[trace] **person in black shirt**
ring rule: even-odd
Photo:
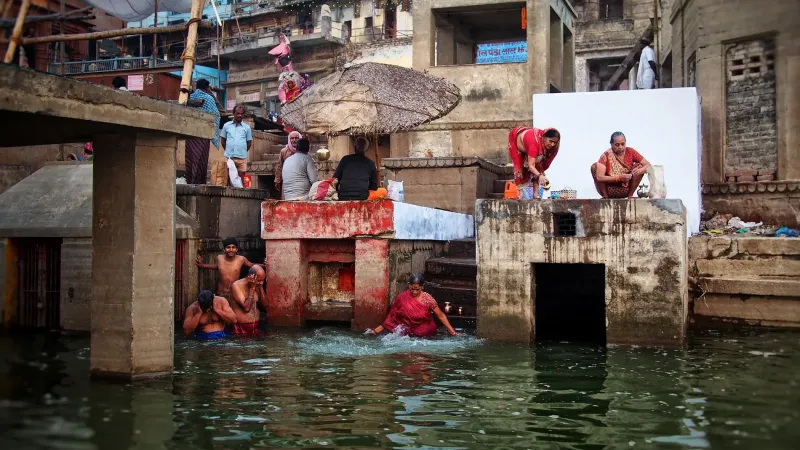
[[[338,181],[338,197],[340,201],[367,200],[369,196],[369,190],[377,190],[377,169],[375,163],[368,159],[365,154],[369,144],[366,138],[362,137],[358,137],[355,142],[354,150],[355,154],[345,156],[341,159],[335,172],[334,176]]]

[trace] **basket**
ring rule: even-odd
[[[577,191],[567,186],[566,188],[558,191],[554,191],[550,194],[553,198],[566,199],[577,199]]]

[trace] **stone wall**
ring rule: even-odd
[[[725,170],[726,174],[743,169],[758,170],[767,170],[773,173],[777,170],[778,148],[776,112],[776,91],[774,42],[770,39],[758,39],[740,43],[728,49],[726,57],[727,84],[726,107],[726,131]]]
[[[216,256],[223,251],[222,240],[228,237],[236,237],[239,244],[239,254],[254,263],[263,263],[266,248],[260,237],[260,212],[261,202],[269,197],[268,191],[256,189],[241,189],[212,186],[190,185],[176,185],[177,204],[201,225],[198,234],[200,239],[194,244],[196,249],[189,249],[207,264],[216,264]],[[194,262],[188,262],[190,271],[196,271],[196,275],[187,276],[186,286],[187,292],[197,292],[197,288],[215,291],[218,275],[217,271],[195,269]],[[246,273],[243,269],[242,276]]]
[[[693,325],[700,328],[742,325],[752,325],[778,327],[800,327],[800,239],[788,238],[723,236],[716,237],[696,236],[689,239],[689,263],[693,302]]]
[[[676,345],[683,343],[687,317],[686,212],[680,200],[563,200],[522,201],[479,200],[476,207],[478,278],[478,336],[502,341],[535,342],[536,295],[533,263],[564,264],[563,272],[573,270],[569,264],[603,264],[605,269],[605,314],[607,343],[614,344]],[[571,217],[574,222],[573,236],[562,236],[560,220]]]
[[[792,1],[764,2],[757,0],[744,0],[733,2],[722,0],[681,0],[674,5],[671,20],[673,27],[673,47],[676,61],[688,61],[696,51],[697,88],[702,99],[703,141],[702,180],[705,184],[725,183],[727,122],[728,116],[726,98],[728,77],[727,56],[731,48],[754,39],[768,37],[774,41],[774,68],[776,91],[775,115],[777,119],[777,180],[800,180],[800,111],[796,106],[800,101],[800,89],[796,81],[800,76],[800,65],[793,62],[800,56],[800,29],[797,25],[797,19],[800,15],[800,2]],[[758,103],[758,98],[752,98],[751,103]],[[679,78],[675,75],[673,85]],[[678,47],[682,54],[678,55]]]
[[[0,194],[4,192],[9,188],[31,174],[31,170],[29,166],[17,165],[0,165]]]
[[[479,158],[401,158],[383,160],[387,180],[403,181],[406,203],[473,215],[475,210],[475,200],[488,197],[494,191],[494,181],[511,177],[511,172],[505,167],[495,165]]]
[[[703,185],[702,206],[705,216],[712,217],[716,214],[731,214],[739,217],[746,221],[761,221],[770,225],[800,228],[800,182],[781,182],[783,181],[753,183],[751,175],[751,183]]]

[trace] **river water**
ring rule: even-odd
[[[800,441],[800,333],[748,331],[694,335],[687,350],[672,350],[622,347],[598,348],[561,343],[536,347],[490,344],[471,337],[443,338],[428,341],[390,336],[377,338],[331,328],[298,332],[280,332],[258,340],[242,339],[204,343],[179,339],[175,347],[175,372],[171,380],[153,380],[129,385],[89,381],[89,339],[50,335],[0,337],[0,449],[56,448],[61,449],[191,449],[329,448],[586,449],[662,448],[667,449],[797,449]]]

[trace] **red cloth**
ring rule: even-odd
[[[545,171],[549,168],[557,154],[560,147],[560,140],[554,149],[547,153],[544,147],[544,139],[543,135],[552,128],[542,129],[520,126],[513,129],[509,134],[509,154],[514,166],[514,180],[517,185],[526,183],[531,179],[531,174],[527,166],[527,159],[530,155],[536,159],[535,167],[540,173]],[[524,149],[519,149],[517,145],[517,138],[519,134],[529,130],[531,131],[524,135],[523,140]]]
[[[397,296],[388,315],[382,325],[386,329],[393,332],[397,327],[402,325],[404,334],[416,337],[427,337],[432,336],[436,333],[437,327],[436,322],[434,321],[432,312],[437,306],[436,302],[429,294],[422,292],[418,298],[414,298],[411,294],[410,290],[406,290]]]
[[[239,323],[233,324],[233,336],[259,336],[260,334],[258,327],[258,322],[253,322],[251,323]]]

